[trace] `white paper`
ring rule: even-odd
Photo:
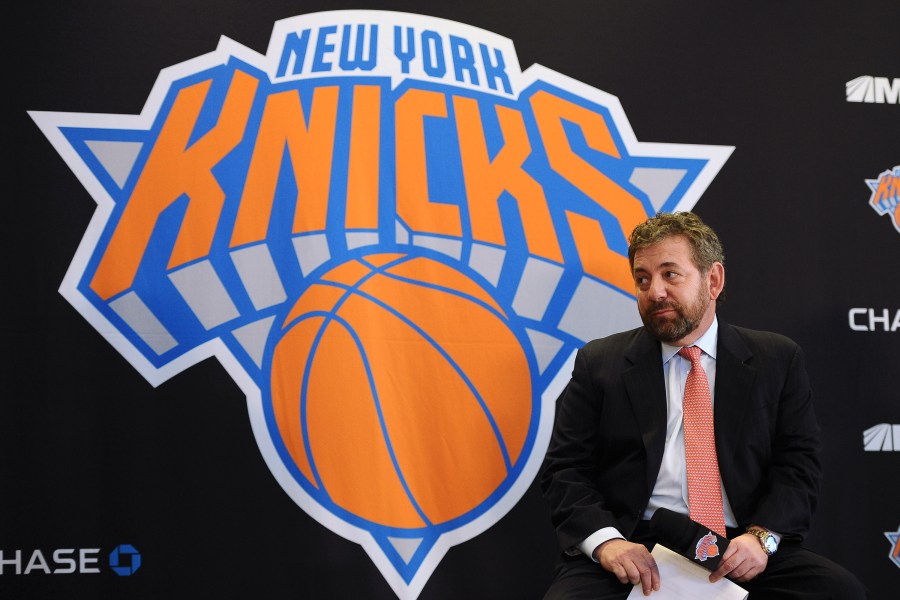
[[[745,600],[748,596],[748,592],[738,585],[725,578],[713,583],[709,583],[709,571],[680,555],[657,543],[651,553],[656,561],[660,575],[660,590],[651,594],[649,598],[653,600],[696,600],[700,598],[707,600]],[[633,588],[628,597],[629,600],[645,599],[640,583]]]

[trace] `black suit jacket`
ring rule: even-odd
[[[630,537],[647,505],[661,465],[665,440],[667,408],[661,346],[643,327],[589,342],[577,353],[571,381],[558,401],[554,429],[540,481],[562,549],[571,549],[597,530],[611,525]],[[722,481],[739,525],[758,524],[798,540],[806,534],[815,505],[821,476],[819,431],[813,411],[811,392],[800,348],[785,336],[730,326],[720,320],[716,364],[714,415],[716,445]]]

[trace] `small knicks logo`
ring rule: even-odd
[[[705,535],[697,541],[695,558],[703,563],[709,558],[713,558],[719,555],[719,550],[717,544],[717,539],[716,535],[711,532]]]
[[[521,72],[511,40],[461,23],[397,12],[335,10],[278,21],[265,56],[223,37],[216,51],[162,71],[140,116],[33,112],[32,116],[99,206],[60,289],[62,293],[154,386],[214,355],[246,395],[253,432],[268,467],[288,495],[316,521],[363,547],[399,598],[416,598],[449,547],[475,537],[501,519],[529,488],[548,445],[555,400],[568,379],[575,351],[587,340],[639,325],[627,257],[627,237],[634,226],[659,211],[690,210],[734,148],[637,142],[617,98],[538,65]]]
[[[884,533],[891,544],[891,548],[888,555],[892,562],[900,569],[900,526],[898,529],[895,533],[890,531]]]
[[[882,172],[877,179],[871,179],[864,180],[871,191],[869,203],[879,216],[888,215],[895,229],[900,233],[900,166],[896,166],[892,169]]]

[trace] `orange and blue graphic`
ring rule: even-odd
[[[695,550],[695,558],[703,563],[709,558],[713,558],[719,555],[719,549],[717,543],[717,537],[711,531],[698,540]]]
[[[869,204],[878,215],[889,215],[895,229],[900,233],[900,166],[896,166],[881,173],[877,179],[871,179],[864,180],[871,191]]]
[[[888,531],[883,533],[892,545],[888,555],[892,562],[900,569],[900,527],[897,528],[899,529],[895,532]]]
[[[415,598],[450,547],[480,534],[507,513],[532,482],[548,444],[555,400],[568,378],[575,350],[587,340],[638,325],[626,252],[630,229],[657,211],[690,210],[727,159],[732,147],[637,142],[617,98],[536,64],[522,72],[511,40],[468,25],[418,15],[373,11],[333,11],[278,21],[265,56],[224,37],[214,52],[162,70],[140,116],[31,112],[33,118],[99,205],[60,291],[154,386],[214,355],[246,394],[253,432],[269,469],[297,505],[326,527],[363,546],[399,597]]]

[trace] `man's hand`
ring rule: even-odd
[[[734,581],[743,582],[750,581],[765,570],[768,560],[768,556],[761,546],[758,538],[751,534],[743,534],[731,540],[717,569],[710,574],[709,581],[714,582],[726,576]]]
[[[660,577],[658,568],[655,560],[645,546],[620,539],[612,539],[598,546],[594,551],[594,557],[604,569],[613,573],[622,584],[630,583],[634,585],[641,584],[644,596],[648,596],[651,592],[660,590]]]

